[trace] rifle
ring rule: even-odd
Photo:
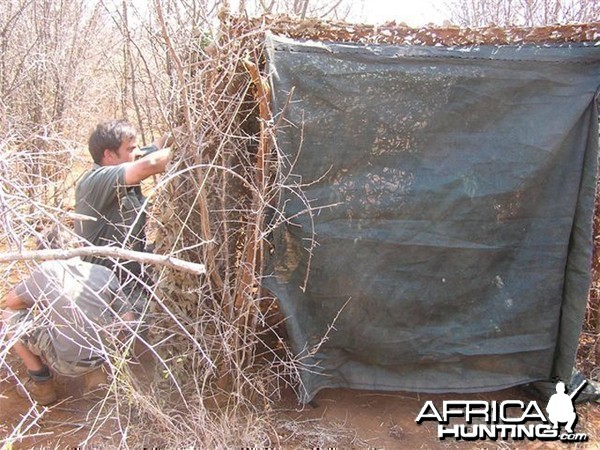
[[[570,399],[573,400],[579,393],[582,388],[587,384],[587,380],[583,380],[581,384],[570,394],[569,395]]]

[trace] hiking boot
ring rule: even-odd
[[[21,381],[17,388],[18,395],[24,398],[30,398],[39,404],[45,406],[53,403],[57,400],[57,396],[52,377],[46,380],[40,381],[35,381],[31,378],[27,378]]]
[[[108,375],[106,371],[103,366],[97,368],[91,372],[85,374],[84,377],[85,384],[84,385],[84,395],[87,395],[91,393],[96,393],[102,390],[107,387],[108,383]]]

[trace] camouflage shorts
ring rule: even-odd
[[[69,377],[75,377],[83,375],[94,370],[106,362],[101,358],[78,361],[67,361],[57,356],[48,328],[37,323],[30,310],[16,310],[18,311],[5,310],[5,316],[10,313],[10,318],[4,322],[8,327],[8,331],[13,334],[34,354],[42,358],[49,367],[58,374]]]

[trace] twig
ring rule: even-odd
[[[164,266],[194,274],[201,275],[206,273],[206,269],[204,264],[195,263],[183,260],[167,255],[160,255],[129,250],[117,247],[103,246],[90,246],[64,250],[44,250],[12,252],[4,253],[0,254],[0,263],[4,263],[25,260],[37,260],[41,261],[50,260],[63,260],[76,257],[97,256],[103,256],[126,259],[142,263]]]

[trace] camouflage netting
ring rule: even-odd
[[[470,45],[540,44],[554,44],[570,42],[597,42],[600,38],[600,22],[587,24],[559,25],[529,28],[519,27],[504,28],[493,26],[481,28],[470,28],[427,26],[419,28],[414,28],[392,22],[377,26],[370,25],[350,24],[342,22],[327,22],[316,20],[299,21],[286,16],[253,19],[248,22],[250,29],[268,29],[271,33],[296,39],[307,39],[319,41],[342,42],[350,42],[364,44],[377,44],[441,46]]]
[[[158,320],[153,331],[153,340],[162,343],[158,349],[175,376],[188,373],[200,374],[204,381],[220,380],[218,386],[246,386],[265,392],[260,383],[248,376],[240,377],[238,369],[255,366],[257,349],[274,348],[279,341],[269,341],[263,346],[263,331],[269,327],[273,302],[261,288],[266,241],[271,227],[275,227],[287,220],[275,209],[282,189],[297,189],[282,171],[273,136],[279,124],[272,121],[266,79],[263,46],[267,32],[296,39],[381,44],[436,46],[568,43],[600,40],[600,23],[536,28],[497,28],[470,29],[429,27],[414,29],[392,23],[380,27],[316,21],[300,21],[287,17],[269,17],[244,19],[222,16],[221,31],[216,41],[189,56],[189,61],[179,61],[179,82],[184,98],[179,108],[184,131],[178,138],[176,148],[177,155],[157,192],[153,216],[156,236],[156,251],[207,265],[207,275],[193,276],[165,268],[158,274],[159,284],[154,307]]]

